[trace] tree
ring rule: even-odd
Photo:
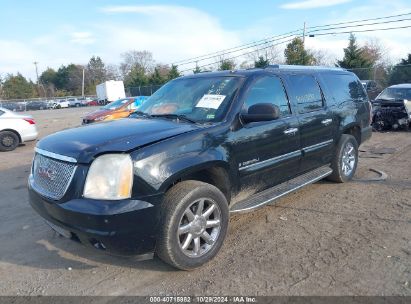
[[[201,68],[197,65],[196,65],[195,69],[193,71],[194,74],[197,74],[202,72]]]
[[[3,96],[7,99],[18,99],[31,98],[36,96],[36,91],[35,86],[33,82],[29,81],[21,74],[17,73],[15,77],[13,74],[8,74],[5,78],[3,85]]]
[[[344,50],[344,56],[342,60],[337,60],[337,66],[350,70],[356,74],[361,79],[369,79],[372,66],[373,66],[373,62],[365,52],[364,49],[358,46],[355,36],[352,34],[350,34],[348,46]]]
[[[268,66],[269,65],[269,61],[262,56],[259,56],[258,60],[256,61],[254,61],[254,67],[257,68],[264,68]]]
[[[222,71],[223,70],[234,70],[236,65],[234,61],[229,59],[221,59],[218,69],[218,70]]]
[[[286,64],[295,65],[312,65],[316,64],[314,56],[308,51],[304,49],[304,44],[301,38],[297,37],[296,37],[288,44],[287,45],[285,50],[284,51],[284,55],[286,59]]]
[[[181,76],[179,71],[178,70],[178,66],[176,65],[172,65],[170,70],[167,76],[168,80],[171,80],[177,78]]]
[[[132,50],[121,54],[121,57],[124,59],[120,65],[120,70],[124,78],[131,72],[134,67],[138,67],[146,74],[153,73],[153,68],[155,63],[153,59],[152,53],[146,50],[142,51]]]
[[[87,65],[87,69],[88,79],[93,86],[94,86],[103,82],[107,80],[107,76],[106,78],[107,73],[105,65],[101,58],[98,56],[92,56],[89,61]]]
[[[45,93],[47,97],[54,97],[56,92],[55,91],[56,87],[55,83],[56,83],[57,72],[53,69],[49,67],[44,71],[43,71],[39,78],[40,85],[44,88]]]
[[[160,72],[160,68],[159,67],[155,67],[153,74],[150,75],[149,79],[149,83],[152,85],[160,85],[164,84],[167,80],[167,78]]]
[[[403,83],[411,83],[411,53],[409,53],[407,57],[408,58],[402,59],[392,70],[389,79],[389,83],[390,85]]]
[[[124,80],[124,85],[127,87],[133,87],[144,86],[148,85],[149,81],[149,79],[144,70],[141,66],[135,65],[131,70],[125,77]]]

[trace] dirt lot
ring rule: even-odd
[[[368,151],[382,147],[395,148],[395,153],[381,155],[363,151],[355,181],[345,184],[335,184],[323,181],[307,187],[280,200],[274,206],[268,206],[253,213],[233,217],[225,244],[217,258],[201,269],[191,272],[177,271],[157,259],[139,262],[134,259],[111,257],[57,236],[30,207],[27,200],[26,184],[33,152],[34,143],[29,143],[12,152],[0,153],[0,295],[156,295],[161,294],[176,295],[346,295],[411,295],[411,132],[394,132],[374,135],[361,149]],[[49,111],[40,111],[31,113],[37,121],[42,137],[53,132],[80,124],[82,115],[92,109],[81,108]],[[388,174],[387,181],[367,181],[363,180],[378,175],[368,171],[369,167],[382,170]]]

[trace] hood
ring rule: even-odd
[[[37,147],[44,150],[55,153],[75,158],[80,163],[90,163],[96,155],[107,152],[126,152],[162,140],[184,133],[198,129],[199,127],[191,124],[179,123],[162,119],[142,119],[127,118],[119,120],[109,121],[65,130],[48,136],[44,138],[37,143]]]
[[[99,117],[108,115],[114,112],[115,110],[104,109],[100,109],[98,110],[97,110],[87,114],[84,118],[88,120],[94,120]]]

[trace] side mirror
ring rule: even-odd
[[[269,121],[277,119],[280,117],[280,111],[279,107],[270,103],[260,103],[249,106],[248,113],[241,114],[241,119],[246,123],[264,121]]]

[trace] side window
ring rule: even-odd
[[[360,101],[368,99],[363,86],[358,80],[355,76],[351,75],[343,74],[330,74],[324,77],[324,81],[330,92],[333,98],[332,103],[338,105],[348,101]]]
[[[321,109],[323,106],[323,100],[320,88],[316,80],[313,76],[309,75],[290,75],[289,78],[293,96],[297,103],[299,109],[299,113],[305,113],[315,111]]]
[[[271,103],[279,107],[281,116],[284,116],[290,114],[290,110],[288,101],[283,85],[281,81],[278,77],[272,76],[264,76],[256,81],[249,89],[246,95],[244,103],[244,110],[247,111],[249,107],[255,104],[260,103]]]
[[[4,111],[0,110],[0,115],[1,117],[4,113]]]

